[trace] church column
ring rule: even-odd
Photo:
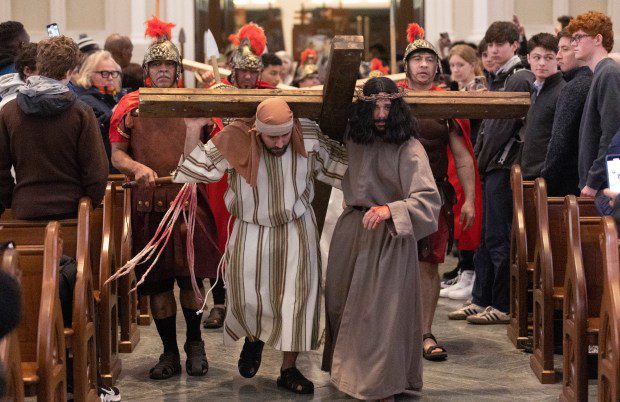
[[[130,37],[134,46],[132,61],[136,63],[141,64],[146,47],[148,43],[144,35],[145,27],[144,23],[146,20],[146,5],[144,0],[131,0],[131,12]]]
[[[50,8],[50,23],[57,23],[61,34],[67,33],[66,5],[65,0],[50,0],[49,6]]]
[[[452,0],[427,0],[424,5],[425,23],[423,28],[425,29],[425,38],[435,46],[436,46],[439,38],[439,34],[443,32],[447,32],[451,35],[454,35],[453,25]]]
[[[610,17],[612,19],[612,23],[614,28],[614,46],[613,51],[620,52],[620,5],[617,0],[608,0],[607,13]]]
[[[172,31],[172,40],[180,49],[180,45],[178,40],[180,28],[184,29],[186,41],[184,47],[184,57],[191,60],[195,60],[195,13],[194,2],[189,2],[183,7],[179,7],[178,2],[168,0],[162,8],[163,19],[165,15],[165,21],[176,24]],[[193,73],[187,72],[185,74],[185,81],[188,86],[193,86],[194,78]]]
[[[296,12],[301,9],[302,4],[304,4],[303,0],[281,0],[280,3],[281,16],[284,40],[285,48],[286,52],[292,55],[293,51],[293,28],[296,18],[295,19]],[[305,7],[312,7],[313,5],[306,2]]]
[[[0,21],[4,21],[11,20],[11,1],[4,1],[0,2]]]

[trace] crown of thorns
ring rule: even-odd
[[[398,91],[394,93],[387,94],[383,93],[368,95],[363,95],[363,88],[357,88],[356,92],[356,96],[359,101],[370,102],[374,102],[378,100],[392,100],[401,98],[405,96],[405,91],[403,87],[398,87]]]

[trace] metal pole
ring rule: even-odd
[[[367,59],[369,56],[369,49],[370,43],[369,45],[370,39],[370,17],[365,15],[364,20],[364,49],[366,57]]]
[[[395,22],[396,16],[396,0],[391,0],[390,3],[390,73],[393,74],[398,72],[397,68],[396,59],[396,20]]]

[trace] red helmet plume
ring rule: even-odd
[[[417,39],[424,39],[425,30],[418,24],[416,23],[410,23],[407,28],[407,34],[408,42],[411,43],[415,41]]]
[[[262,28],[254,23],[248,23],[241,28],[238,33],[237,38],[238,42],[246,38],[249,40],[251,48],[254,54],[260,56],[264,52],[266,45],[266,37],[263,28]]]
[[[159,39],[164,38],[168,40],[172,40],[172,29],[177,24],[165,22],[159,19],[154,15],[150,20],[146,21],[146,25],[145,36],[148,36],[154,39]]]
[[[306,48],[301,54],[300,61],[301,65],[305,64],[308,58],[313,58],[314,62],[316,62],[317,53],[314,49]]]

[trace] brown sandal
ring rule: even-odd
[[[426,360],[433,361],[442,361],[447,359],[447,353],[446,349],[442,346],[438,344],[436,339],[432,333],[423,334],[423,343],[427,339],[432,339],[436,344],[431,346],[425,349],[423,347],[423,356]]]
[[[210,312],[208,316],[204,321],[203,327],[209,329],[217,329],[223,326],[226,314],[226,309],[221,307],[213,307]]]

